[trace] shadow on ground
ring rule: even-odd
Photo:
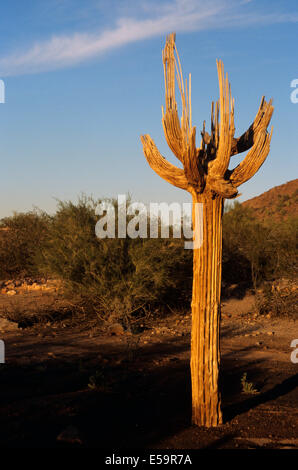
[[[107,448],[157,447],[167,441],[169,447],[186,448],[219,448],[229,444],[249,419],[246,414],[260,405],[286,396],[297,388],[297,375],[288,376],[279,382],[267,384],[267,391],[248,397],[241,394],[240,379],[244,371],[248,371],[253,380],[266,388],[264,378],[268,374],[260,361],[235,363],[234,354],[223,356],[221,379],[223,390],[223,411],[226,424],[220,428],[208,430],[191,426],[191,393],[188,355],[189,343],[186,339],[177,344],[177,338],[163,344],[146,346],[137,350],[128,358],[123,348],[119,347],[114,362],[103,362],[95,351],[81,351],[79,356],[69,356],[62,359],[40,360],[36,359],[26,365],[14,362],[1,369],[0,441],[2,447],[65,447],[72,446]],[[56,437],[70,424],[78,430],[80,443],[59,442]],[[88,388],[90,377],[95,377],[95,389]],[[235,417],[241,418],[238,425],[229,425]],[[177,445],[176,436],[185,435]],[[116,360],[122,353],[122,360]]]

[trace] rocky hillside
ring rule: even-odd
[[[269,218],[275,220],[283,220],[290,216],[298,216],[298,178],[282,185],[273,188],[256,197],[244,202],[242,206],[253,209],[257,217],[263,221]]]

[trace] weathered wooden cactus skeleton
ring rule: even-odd
[[[217,61],[217,66],[219,85],[219,100],[211,106],[211,134],[206,133],[204,121],[200,147],[196,147],[196,128],[192,126],[191,101],[191,76],[184,84],[179,57],[175,45],[175,33],[167,37],[163,55],[165,83],[165,110],[163,109],[162,121],[165,135],[169,147],[182,164],[183,170],[169,163],[161,154],[148,134],[141,137],[145,156],[150,166],[157,174],[170,183],[191,193],[194,207],[196,203],[203,203],[203,227],[197,227],[193,209],[193,225],[194,235],[199,229],[203,235],[203,241],[200,248],[194,248],[193,253],[192,331],[191,336],[192,419],[194,424],[206,426],[216,426],[222,423],[221,403],[218,382],[220,358],[219,342],[221,279],[222,249],[222,219],[224,199],[236,198],[238,192],[237,187],[251,178],[263,164],[269,152],[272,131],[268,134],[267,129],[273,112],[272,99],[267,103],[263,97],[255,119],[246,132],[240,138],[235,138],[234,113],[234,105],[228,80],[224,75],[224,67],[222,61]],[[242,162],[235,169],[229,170],[230,156],[249,150]],[[182,101],[182,117],[179,121],[175,92],[175,74]]]

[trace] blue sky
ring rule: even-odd
[[[149,167],[143,154],[139,135],[149,133],[165,157],[177,164],[166,144],[161,125],[161,107],[164,103],[164,86],[161,54],[167,33],[177,31],[176,41],[185,77],[192,73],[192,96],[193,120],[199,134],[204,119],[209,123],[211,101],[218,99],[216,59],[223,59],[235,100],[236,136],[241,134],[251,123],[257,111],[262,95],[273,97],[275,110],[272,122],[274,130],[269,157],[256,176],[241,187],[241,201],[255,196],[272,187],[296,178],[298,106],[290,101],[291,81],[298,78],[297,34],[298,30],[298,5],[296,0],[243,0],[180,0],[172,1],[138,0],[12,0],[2,0],[0,8],[0,78],[4,80],[6,91],[6,102],[0,105],[0,126],[1,184],[0,217],[11,215],[13,211],[27,211],[36,206],[52,213],[56,208],[56,199],[75,200],[81,192],[97,197],[110,197],[129,192],[136,201],[169,201],[188,202],[189,195],[161,180]],[[241,156],[232,157],[232,166],[240,161]]]

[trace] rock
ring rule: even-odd
[[[44,291],[51,291],[55,290],[55,288],[50,286],[49,287],[47,286],[43,286],[40,288]]]
[[[11,331],[15,331],[18,330],[18,324],[14,322],[12,322],[4,318],[0,318],[0,331],[7,332]]]
[[[70,425],[65,429],[57,436],[57,440],[60,441],[64,442],[82,444],[82,441],[80,437],[78,429],[74,426]]]
[[[271,331],[267,332],[267,335],[271,335],[269,336],[274,335],[274,331]]]
[[[8,290],[7,293],[7,295],[11,296],[16,295],[17,292],[14,290]]]
[[[111,325],[109,329],[110,334],[112,335],[119,336],[124,334],[124,329],[121,324],[117,323]]]

